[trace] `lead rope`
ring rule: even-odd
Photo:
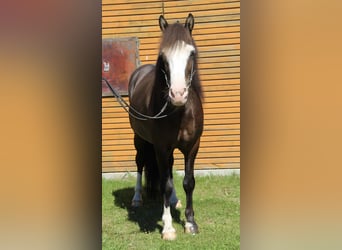
[[[139,120],[144,120],[153,119],[151,120],[161,119],[167,117],[167,115],[161,115],[165,110],[167,106],[168,102],[166,100],[166,102],[162,108],[159,113],[153,116],[146,115],[141,113],[135,109],[125,101],[119,93],[111,86],[106,78],[102,77],[102,80],[105,81],[105,82],[113,94],[113,95],[126,112],[133,117]],[[130,110],[132,110],[138,115],[133,114]]]

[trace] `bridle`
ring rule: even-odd
[[[166,102],[160,111],[156,115],[152,116],[146,115],[141,113],[134,108],[125,101],[118,91],[117,91],[111,86],[106,78],[102,77],[102,80],[105,81],[105,82],[113,94],[113,95],[117,100],[119,103],[128,114],[136,119],[145,121],[146,120],[155,120],[164,118],[168,116],[169,115],[162,115],[166,108],[168,103],[168,101],[166,101]]]
[[[168,114],[163,114],[166,109],[168,104],[168,99],[165,103],[161,109],[156,115],[152,116],[146,115],[138,111],[125,101],[118,91],[116,90],[111,86],[106,78],[102,77],[102,80],[106,83],[108,87],[111,91],[119,103],[128,114],[136,119],[145,121],[148,120],[155,120],[162,119],[168,116],[169,116],[177,110],[178,109],[175,109]],[[194,61],[192,61],[192,66],[189,78],[186,84],[186,89],[189,89],[191,85],[193,77],[196,71],[194,69]],[[164,73],[165,80],[169,90],[171,86],[168,79],[166,72],[164,70],[160,70]]]
[[[194,74],[195,74],[196,70],[194,70],[194,62],[192,59],[192,65],[190,74],[189,78],[186,83],[186,89],[188,90],[190,88]],[[171,85],[168,78],[167,73],[162,69],[160,70],[163,72],[165,79],[166,84],[169,90],[170,90],[171,86]]]

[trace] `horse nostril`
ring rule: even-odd
[[[186,92],[186,88],[184,88],[184,89],[176,91],[172,89],[170,90],[170,94],[172,98],[175,98],[176,96],[183,97]]]
[[[184,88],[181,93],[181,97],[182,96],[186,93],[186,88]]]

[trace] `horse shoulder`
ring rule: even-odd
[[[195,141],[201,136],[203,128],[203,113],[201,101],[199,98],[194,98],[194,100],[190,101],[188,106],[186,106],[178,135],[178,140],[182,143],[191,143]]]
[[[138,111],[144,112],[148,112],[148,108],[150,104],[155,76],[155,65],[149,64],[140,67],[134,72],[131,78],[130,83],[130,92],[129,94],[131,102],[136,109],[142,109]]]

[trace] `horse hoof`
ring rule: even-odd
[[[198,227],[197,225],[192,223],[186,222],[185,227],[185,233],[188,233],[194,235],[199,233]]]
[[[134,201],[133,199],[131,206],[134,207],[138,207],[142,206],[142,201]]]
[[[178,209],[182,208],[181,200],[178,200],[176,205],[175,208]]]
[[[174,232],[166,232],[168,233],[163,233],[162,235],[162,239],[165,240],[175,240],[176,238],[176,233]]]
[[[178,209],[182,208],[182,205],[180,200],[178,200],[177,203],[171,204],[174,208]]]

